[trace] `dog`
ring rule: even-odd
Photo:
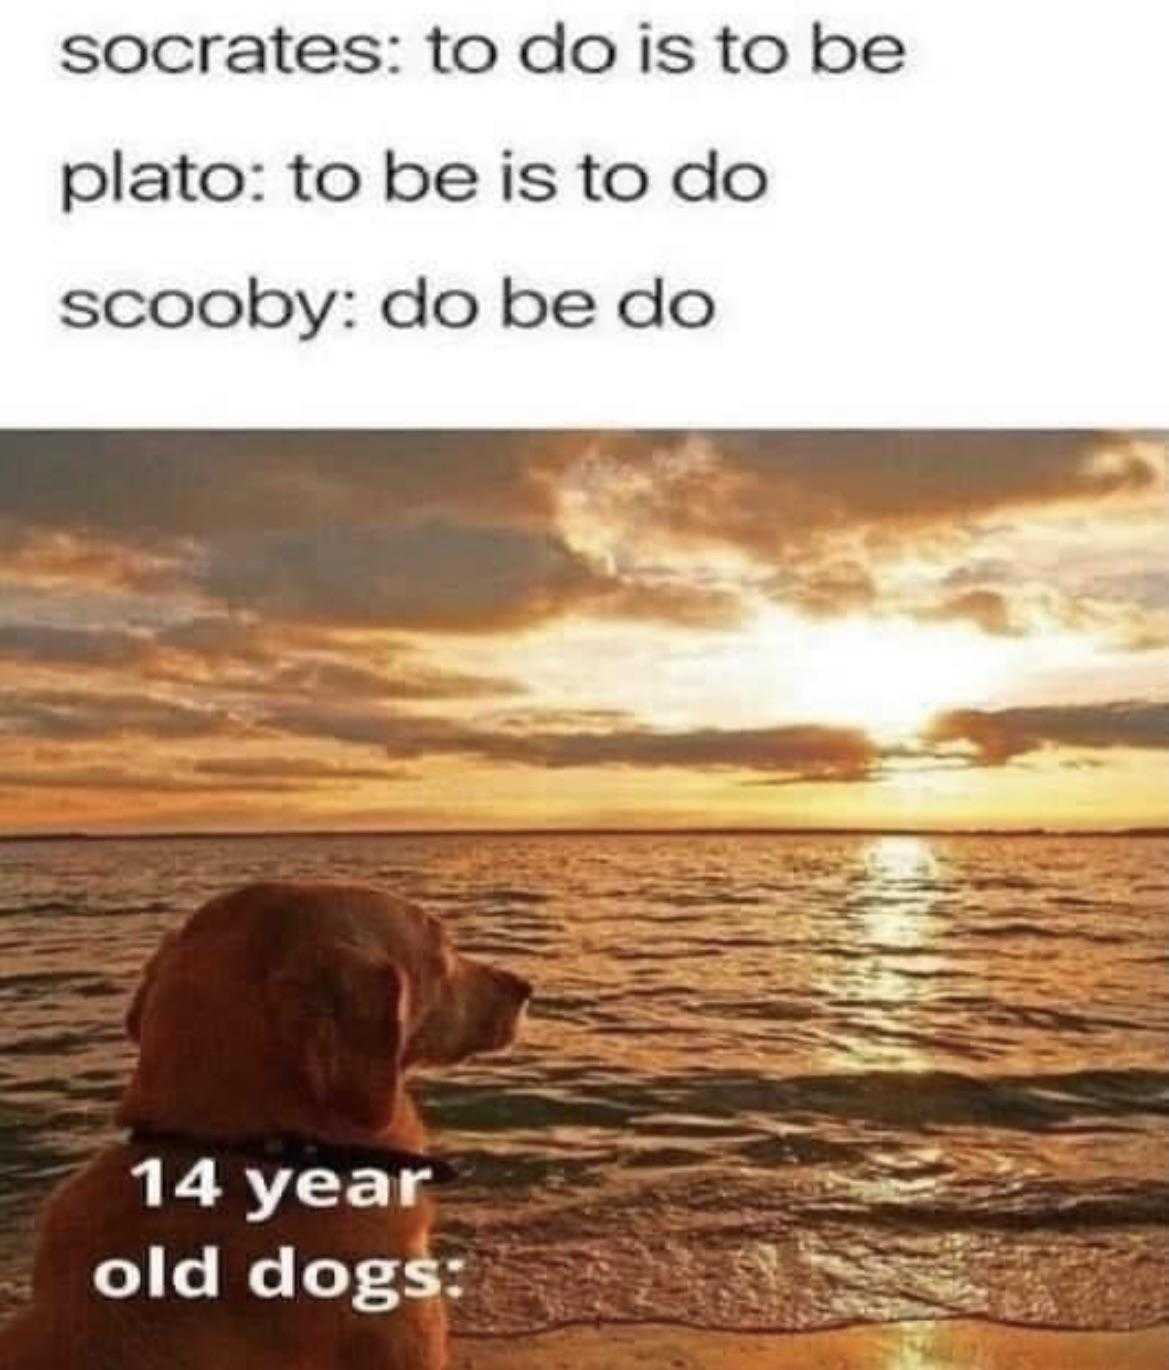
[[[252,885],[208,902],[165,940],[147,964],[125,1020],[139,1057],[116,1116],[131,1136],[101,1153],[50,1197],[41,1217],[30,1306],[0,1333],[0,1365],[7,1370],[441,1370],[448,1364],[445,1316],[441,1297],[407,1298],[385,1315],[359,1311],[343,1298],[258,1299],[245,1280],[252,1263],[291,1245],[302,1259],[425,1259],[434,1206],[424,1191],[413,1205],[311,1207],[298,1202],[281,1204],[267,1222],[251,1220],[250,1172],[267,1175],[291,1153],[302,1170],[305,1155],[352,1169],[353,1157],[426,1160],[423,1126],[402,1082],[409,1067],[450,1065],[476,1053],[500,1050],[513,1041],[532,988],[523,978],[456,953],[439,921],[402,899],[363,885],[277,882]],[[223,1254],[222,1289],[216,1299],[105,1297],[95,1289],[94,1271],[110,1258],[138,1259],[153,1246],[186,1258],[213,1246]],[[158,1157],[171,1183],[210,1156],[221,1195],[208,1206],[190,1197],[148,1206],[134,1168]]]

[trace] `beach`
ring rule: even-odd
[[[749,1334],[714,1332],[661,1324],[575,1327],[522,1337],[455,1337],[449,1370],[1164,1370],[1169,1361],[1169,1324],[1128,1332],[1072,1332],[1022,1328],[965,1320],[868,1325],[813,1333]],[[20,1308],[21,1302],[0,1292],[0,1325]]]
[[[1169,1360],[1169,1326],[1132,1332],[1078,1333],[1025,1329],[968,1321],[909,1322],[803,1334],[727,1334],[656,1325],[618,1328],[574,1328],[530,1337],[496,1340],[457,1341],[452,1370],[1164,1370]]]

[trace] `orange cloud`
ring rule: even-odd
[[[968,591],[951,597],[938,606],[920,611],[917,616],[921,621],[932,622],[956,621],[970,623],[990,635],[1006,637],[1019,635],[1021,630],[1013,618],[1007,596],[997,591],[981,589]]]

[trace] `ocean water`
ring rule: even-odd
[[[1045,1326],[1131,1328],[1166,1318],[1169,1202],[1169,959],[1167,953],[1169,852],[1151,838],[586,835],[396,836],[0,844],[0,1292],[15,1298],[27,1280],[28,1224],[46,1188],[112,1135],[110,1116],[131,1059],[120,1021],[139,967],[162,933],[210,894],[259,877],[326,877],[371,881],[406,892],[445,917],[461,947],[525,973],[538,986],[524,1038],[512,1054],[417,1079],[414,1087],[440,1148],[458,1161],[463,1178],[441,1194],[441,1246],[468,1255],[467,1290],[454,1315],[464,1332],[504,1334],[580,1320],[665,1320],[734,1329],[811,1328],[857,1321],[968,1314]]]

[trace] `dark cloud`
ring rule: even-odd
[[[360,628],[469,633],[520,629],[573,611],[604,617],[657,621],[689,627],[728,627],[742,619],[740,598],[719,589],[655,579],[626,578],[603,568],[550,533],[519,528],[430,522],[396,528],[318,528],[213,546],[195,575],[202,593],[224,605],[282,621]]]
[[[304,695],[319,699],[339,698],[364,698],[391,701],[433,701],[515,696],[526,693],[526,688],[518,682],[507,678],[472,674],[451,670],[409,665],[394,668],[390,673],[351,662],[331,660],[302,660],[283,667],[255,681],[254,690],[258,693],[273,695]]]
[[[730,769],[815,778],[865,778],[877,755],[871,741],[859,730],[810,724],[756,729],[656,730],[604,711],[556,717],[528,726],[480,726],[438,716],[401,713],[375,704],[337,703],[310,697],[266,703],[245,714],[149,694],[34,691],[0,693],[0,736],[67,743],[82,743],[130,737],[169,741],[263,734],[377,748],[392,764],[445,755],[556,770],[591,767],[676,768],[702,771]],[[326,761],[259,761],[243,758],[202,760],[194,767],[198,776],[281,781],[288,779],[386,779],[386,768],[335,769]]]
[[[178,679],[205,675],[207,667],[256,666],[269,665],[297,647],[330,646],[328,635],[295,629],[281,629],[225,615],[193,618],[154,628],[107,625],[82,627],[31,621],[0,624],[0,660],[40,666],[80,666],[135,670],[147,675],[165,675]]]
[[[0,624],[0,662],[70,670],[80,667],[133,673],[155,683],[203,686],[212,676],[219,692],[299,696],[371,698],[407,701],[468,699],[513,696],[526,692],[517,681],[432,667],[416,660],[412,649],[398,645],[385,669],[365,664],[359,655],[372,649],[334,635],[297,628],[281,630],[228,617],[195,619],[151,632],[139,629],[65,627],[34,623]],[[386,648],[376,648],[378,657],[386,655]],[[301,648],[318,649],[305,655]]]
[[[917,528],[929,524],[979,518],[1007,509],[1149,491],[1165,481],[1165,455],[1134,436],[1079,432],[827,432],[710,434],[710,458],[687,461],[658,458],[658,481],[633,487],[637,508],[648,527],[667,528],[679,537],[733,545],[770,560],[794,537],[865,527]],[[620,437],[609,444],[619,450]]]
[[[605,592],[609,587],[587,560],[550,535],[511,527],[484,527],[431,522],[398,528],[321,527],[215,546],[198,572],[199,587],[214,600],[271,617],[357,627],[386,627],[469,632],[521,627]]]
[[[979,763],[995,767],[1049,745],[1095,750],[1119,748],[1169,749],[1169,703],[1148,701],[1122,701],[1101,704],[1025,707],[995,711],[955,710],[937,717],[926,734],[926,742],[933,745],[966,744],[974,748]]]
[[[457,755],[497,763],[556,769],[592,767],[678,768],[696,770],[736,769],[817,778],[836,775],[864,779],[876,758],[875,747],[861,730],[814,725],[750,729],[702,729],[663,731],[633,725],[572,730],[555,728],[515,731],[477,727],[442,718],[397,715],[385,711],[293,706],[268,711],[261,722],[275,731],[337,742],[380,747],[393,760],[408,761],[430,756]]]
[[[74,741],[98,740],[121,736],[147,737],[162,740],[221,736],[238,730],[238,721],[230,712],[212,705],[204,705],[143,693],[107,693],[73,690],[9,690],[0,692],[0,735]]]
[[[140,666],[150,658],[151,640],[147,634],[119,628],[83,628],[21,623],[17,624],[0,624],[0,660],[46,666],[117,668]]]
[[[750,546],[772,547],[777,527],[956,518],[1021,505],[1147,489],[1163,477],[1163,459],[1151,455],[1153,439],[1092,432],[904,431],[714,432],[702,438],[711,461],[689,460],[702,435],[652,432],[60,432],[0,433],[0,510],[16,525],[76,534],[115,535],[133,543],[336,526],[396,525],[457,514],[460,521],[552,526],[559,506],[558,482],[592,453],[602,465],[596,478],[617,477],[616,494],[638,500],[650,523]],[[623,474],[650,476],[634,491],[619,482]]]
[[[155,647],[199,658],[215,665],[234,664],[258,665],[268,663],[291,646],[322,646],[325,640],[319,635],[291,636],[287,630],[279,632],[270,626],[236,616],[218,615],[205,615],[169,624],[156,631],[153,639]]]
[[[454,511],[473,519],[548,522],[555,505],[547,474],[562,465],[572,447],[568,436],[515,432],[103,432],[44,431],[0,433],[0,512],[19,525],[104,538],[112,534],[134,545],[331,525],[366,526],[414,520]]]

